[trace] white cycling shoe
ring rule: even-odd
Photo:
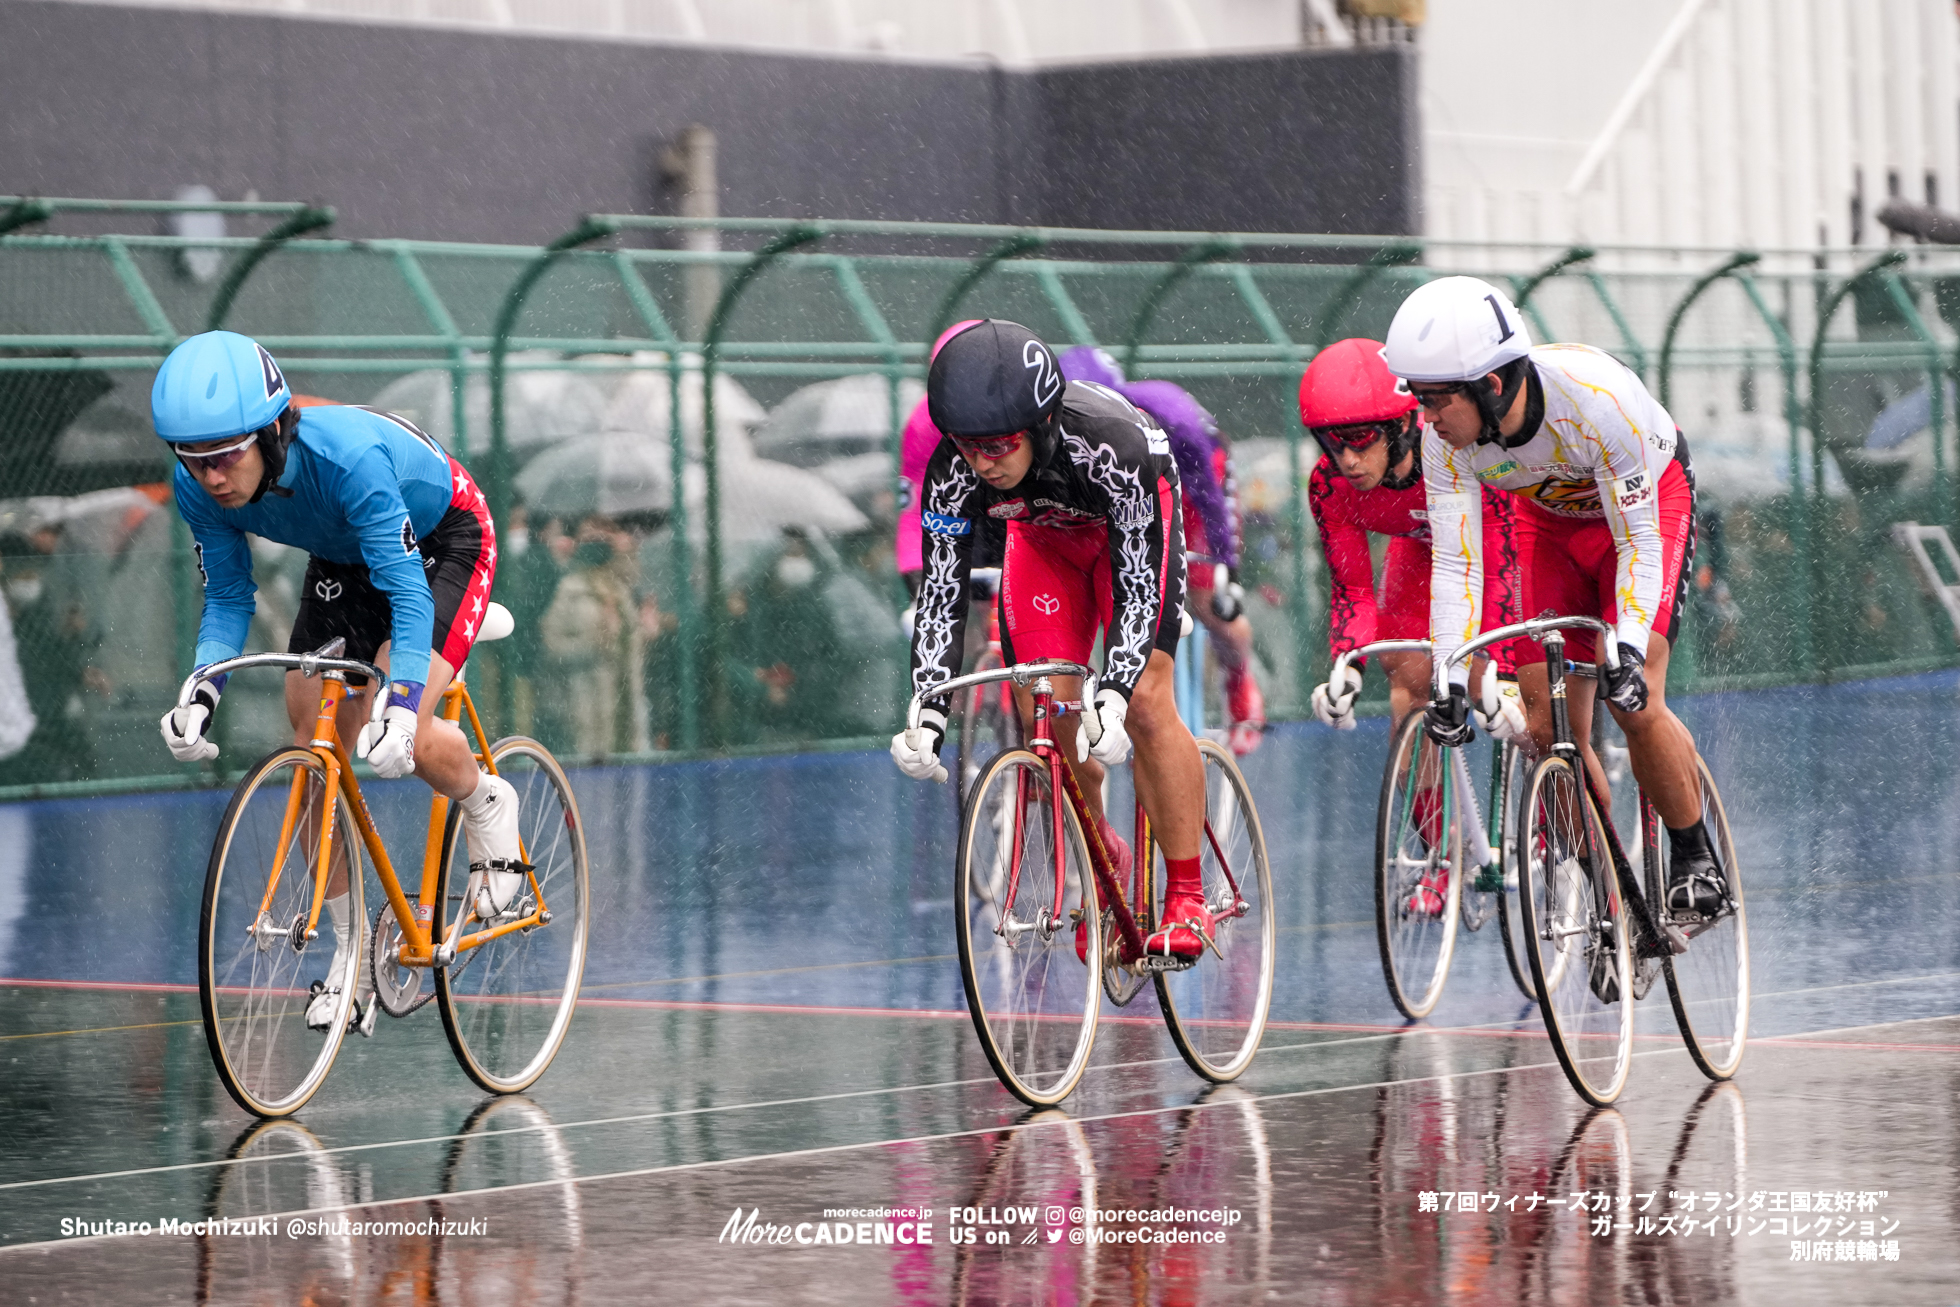
[[[325,1031],[330,1027],[352,981],[354,989],[354,1001],[347,1010],[350,1024],[364,1034],[371,1034],[373,1027],[372,987],[364,970],[357,977],[348,974],[355,969],[358,950],[351,946],[337,949],[325,980],[315,980],[305,1015],[305,1023],[310,1030]]]
[[[488,923],[508,914],[519,902],[528,886],[529,865],[522,860],[517,792],[503,777],[483,776],[478,791],[462,803],[464,828],[470,859],[469,898],[479,919]]]

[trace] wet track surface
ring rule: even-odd
[[[596,919],[585,997],[565,1051],[528,1098],[485,1099],[456,1068],[433,1008],[347,1043],[324,1090],[293,1122],[257,1127],[229,1101],[211,1069],[197,1010],[193,945],[203,862],[223,796],[176,795],[0,808],[0,1120],[0,1297],[6,1300],[636,1302],[685,1284],[689,1299],[720,1302],[1960,1302],[1960,1117],[1960,757],[1955,676],[1701,698],[1680,704],[1723,786],[1747,877],[1755,991],[1751,1049],[1733,1086],[1711,1087],[1686,1058],[1660,995],[1643,1002],[1634,1077],[1617,1108],[1590,1113],[1570,1090],[1505,966],[1495,925],[1460,939],[1448,994],[1428,1023],[1402,1025],[1381,984],[1367,872],[1385,729],[1281,728],[1247,764],[1272,850],[1281,935],[1274,1021],[1259,1059],[1239,1085],[1208,1091],[1179,1061],[1146,995],[1102,1029],[1094,1069],[1063,1110],[1031,1115],[998,1088],[966,1022],[951,938],[951,809],[945,791],[903,782],[881,755],[843,755],[578,773],[592,851]],[[454,1222],[448,1235],[299,1232],[63,1238],[62,1224],[299,1213],[366,1222]],[[796,1245],[794,1227],[879,1238],[878,1220],[827,1209],[930,1208],[931,1243]],[[398,849],[420,840],[418,789],[400,784],[372,795]],[[719,1238],[735,1209],[789,1229],[792,1243],[735,1245]]]

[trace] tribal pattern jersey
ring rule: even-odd
[[[1055,439],[1036,442],[1034,464],[1014,489],[1000,492],[983,483],[949,440],[941,440],[926,466],[922,511],[924,573],[917,601],[911,671],[915,691],[924,694],[960,674],[975,537],[986,528],[1013,521],[1054,528],[1107,532],[1114,614],[1107,637],[1103,685],[1129,696],[1148,662],[1161,615],[1182,606],[1184,574],[1181,527],[1165,521],[1162,503],[1174,503],[1179,477],[1166,435],[1157,423],[1113,390],[1078,380],[1066,388]]]
[[[1454,450],[1429,427],[1424,430],[1422,453],[1433,560],[1430,631],[1439,659],[1478,633],[1485,571],[1482,518],[1485,487],[1507,491],[1523,500],[1519,510],[1568,519],[1604,519],[1616,549],[1617,640],[1642,650],[1658,615],[1666,578],[1657,489],[1670,462],[1687,463],[1687,452],[1672,418],[1631,371],[1604,351],[1580,344],[1536,346],[1530,353],[1525,427],[1510,439]],[[1462,684],[1469,673],[1460,663],[1451,674]]]

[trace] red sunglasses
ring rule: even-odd
[[[1395,434],[1403,429],[1406,420],[1399,418],[1370,423],[1309,428],[1315,439],[1331,458],[1342,448],[1357,451],[1367,450],[1379,441]]]
[[[1016,451],[1027,434],[1023,431],[1003,435],[987,437],[950,436],[957,449],[969,462],[976,457],[995,460],[1007,457]]]

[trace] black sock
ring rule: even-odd
[[[1698,820],[1692,826],[1685,828],[1667,827],[1672,854],[1676,860],[1702,854],[1713,854],[1704,821]]]

